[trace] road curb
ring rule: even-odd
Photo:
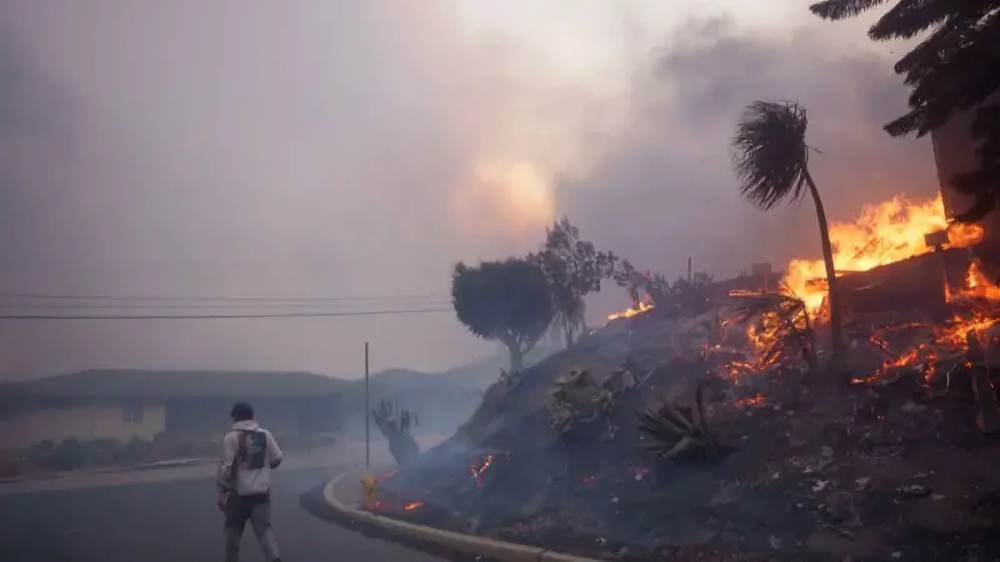
[[[457,553],[483,556],[498,562],[599,562],[594,559],[570,555],[530,546],[428,527],[397,520],[346,506],[333,493],[334,485],[359,470],[354,468],[335,477],[323,487],[323,498],[329,508],[341,517],[374,527],[386,532],[443,548]]]

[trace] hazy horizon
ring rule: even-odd
[[[186,0],[144,5],[118,0],[67,4],[34,0],[5,0],[0,15],[0,222],[0,293],[332,298],[393,297],[341,302],[330,310],[370,310],[409,306],[448,307],[451,265],[524,253],[537,247],[552,219],[566,214],[594,244],[671,278],[682,273],[690,255],[696,268],[726,278],[762,260],[783,267],[789,256],[819,256],[815,217],[809,202],[764,214],[739,198],[730,165],[729,138],[744,106],[759,98],[797,100],[810,110],[809,142],[823,151],[812,162],[831,220],[849,220],[863,206],[899,194],[930,197],[938,189],[929,142],[889,138],[880,126],[905,108],[907,90],[892,72],[894,45],[871,45],[860,21],[836,24],[819,21],[799,2],[542,0],[498,3],[482,0],[393,1],[208,4]],[[0,380],[14,380],[103,366],[175,369],[305,370],[351,379],[363,373],[363,341],[372,342],[371,372],[393,367],[436,372],[492,354],[496,345],[473,338],[448,312],[394,316],[194,321],[0,321]],[[590,324],[629,304],[625,291],[612,286],[588,304]]]

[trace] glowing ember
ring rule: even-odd
[[[741,398],[736,401],[736,407],[750,407],[764,404],[765,400],[764,396],[760,394],[751,397],[747,397]]]
[[[482,489],[483,485],[483,477],[486,472],[494,463],[497,459],[497,455],[489,454],[479,458],[474,458],[470,468],[471,476],[475,479],[478,488]]]
[[[903,197],[896,197],[880,204],[865,206],[853,223],[830,223],[830,237],[834,252],[834,264],[838,273],[863,271],[933,251],[925,242],[925,235],[936,231],[947,230],[950,247],[965,247],[980,241],[984,231],[977,225],[948,224],[945,214],[940,194],[934,200],[913,204]],[[815,315],[822,307],[827,292],[824,260],[796,260],[789,262],[784,281],[795,294],[804,300],[811,314]]]
[[[418,508],[422,506],[423,502],[415,502],[409,503],[404,506],[404,510],[406,511],[410,511]]]
[[[376,482],[384,482],[388,480],[394,476],[400,471],[395,470],[394,471],[390,471],[382,474],[376,475]]]
[[[627,470],[631,474],[636,477],[640,479],[646,475],[650,471],[649,467],[641,466],[629,466]]]

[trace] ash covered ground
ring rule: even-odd
[[[819,342],[827,338],[811,321],[807,303],[785,293],[742,293],[689,318],[665,318],[651,310],[609,323],[569,349],[520,374],[504,376],[488,391],[479,409],[455,436],[402,470],[381,476],[378,512],[404,520],[611,560],[799,560],[992,560],[1000,556],[997,516],[1000,502],[1000,451],[988,435],[997,433],[996,369],[990,369],[996,301],[972,275],[943,305],[877,315],[849,325],[850,347],[842,365],[833,370]]]

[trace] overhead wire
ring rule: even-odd
[[[453,312],[452,308],[436,308],[383,310],[349,311],[300,312],[274,313],[245,313],[223,314],[168,314],[158,315],[154,314],[132,315],[34,315],[0,314],[0,320],[212,320],[237,319],[316,318],[422,314]]]
[[[325,305],[321,303],[313,303],[305,304],[301,303],[285,304],[270,302],[259,304],[245,304],[233,302],[227,302],[216,304],[199,303],[195,304],[184,304],[172,303],[168,304],[122,303],[109,304],[99,303],[86,303],[54,304],[50,302],[38,303],[13,303],[9,304],[0,302],[0,311],[7,309],[69,310],[126,309],[157,310],[167,309],[179,310],[245,309],[243,310],[328,309],[332,307],[372,306],[372,304],[395,305],[409,304],[427,306],[448,306],[452,303],[445,301],[422,301],[415,303],[365,303],[355,302]]]
[[[0,300],[6,299],[55,300],[101,300],[124,301],[181,301],[204,302],[211,301],[234,302],[345,302],[354,301],[414,301],[445,298],[440,295],[407,295],[355,296],[300,297],[284,296],[273,297],[251,296],[219,296],[197,295],[186,296],[170,295],[120,295],[94,294],[86,295],[35,293],[0,293]]]
[[[425,314],[453,311],[450,301],[428,295],[346,296],[338,297],[286,297],[183,296],[168,295],[146,296],[84,295],[28,293],[0,294],[0,320],[191,320],[206,319],[307,318]],[[130,310],[133,314],[93,314],[88,311],[109,309]],[[182,313],[153,313],[149,311],[166,309],[186,311]],[[13,309],[22,310],[60,312],[10,313]],[[240,312],[221,312],[236,309]],[[357,311],[360,306],[368,307]]]

